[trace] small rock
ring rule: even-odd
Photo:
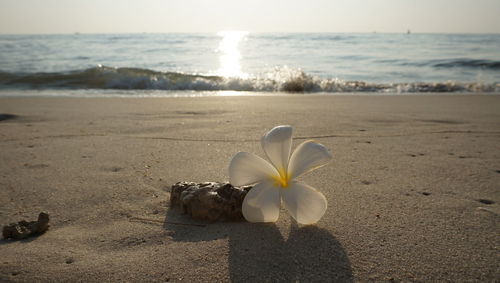
[[[423,195],[428,196],[432,194],[428,192],[422,192]]]
[[[72,258],[67,258],[65,261],[66,264],[70,264],[74,263],[75,260]]]
[[[38,221],[32,221],[28,222],[24,220],[16,223],[12,223],[8,225],[3,227],[3,236],[5,240],[10,238],[18,240],[37,235],[41,234],[47,231],[49,227],[49,216],[47,213],[41,212],[38,217]]]

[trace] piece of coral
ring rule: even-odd
[[[196,219],[212,222],[225,219],[232,220],[242,220],[243,216],[241,211],[243,199],[252,186],[235,187],[228,183],[210,182],[199,183],[189,182],[179,182],[171,186],[171,190],[170,203],[171,207],[178,207],[182,212],[187,214]]]
[[[49,216],[47,213],[41,212],[38,217],[38,221],[27,221],[23,220],[16,223],[12,223],[8,225],[3,227],[3,236],[5,240],[10,238],[18,240],[27,238],[28,237],[38,235],[43,233],[48,230],[49,226]]]

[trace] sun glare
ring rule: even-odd
[[[222,37],[217,52],[221,54],[219,58],[220,62],[220,67],[217,71],[217,75],[228,77],[240,77],[244,78],[249,75],[243,72],[242,73],[240,61],[241,57],[240,52],[238,48],[240,42],[245,39],[249,32],[243,31],[221,31],[216,34]]]

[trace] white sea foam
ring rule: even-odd
[[[451,81],[430,83],[419,82],[405,83],[371,83],[360,81],[348,81],[335,78],[322,78],[309,75],[302,70],[285,67],[275,68],[270,72],[257,76],[244,78],[234,77],[210,76],[169,72],[159,72],[147,69],[129,68],[114,68],[103,66],[99,66],[94,68],[78,71],[48,73],[22,74],[0,73],[0,86],[4,89],[105,89],[132,90],[183,90],[206,91],[238,91],[261,92],[288,92],[305,93],[324,92],[328,93],[357,92],[407,93],[412,92],[500,92],[500,83],[464,83]]]

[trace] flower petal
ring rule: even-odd
[[[278,171],[283,172],[287,169],[288,162],[289,160],[292,142],[292,126],[277,126],[263,136],[261,140],[262,146],[268,158]]]
[[[281,204],[279,190],[271,181],[265,181],[254,186],[247,194],[244,199],[242,206],[242,213],[246,220],[250,222],[273,222],[277,221]]]
[[[292,182],[287,189],[282,189],[281,191],[284,204],[291,216],[300,224],[313,224],[320,220],[327,208],[327,200],[323,194],[312,187],[300,182]]]
[[[270,163],[263,159],[253,154],[245,152],[238,152],[233,158],[230,163],[229,168],[229,173],[230,183],[234,186],[240,186],[253,184],[269,178],[270,176],[279,174],[276,170]]]
[[[288,173],[292,179],[317,168],[327,164],[332,158],[332,156],[328,149],[324,146],[311,140],[304,142],[297,147],[291,156],[289,165],[288,169]]]

